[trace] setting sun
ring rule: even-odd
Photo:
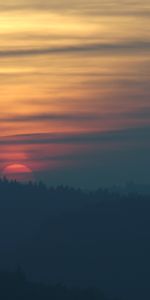
[[[21,164],[13,164],[6,166],[3,171],[2,173],[7,179],[11,180],[26,181],[33,180],[33,174],[31,169],[25,165]]]

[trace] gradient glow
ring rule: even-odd
[[[150,126],[150,90],[149,85],[150,71],[150,27],[149,23],[150,11],[150,5],[149,0],[122,1],[72,0],[53,1],[49,0],[8,0],[4,2],[0,0],[0,108],[0,144],[1,142],[0,157],[1,171],[6,165],[18,163],[28,165],[33,169],[37,177],[46,181],[60,182],[67,183],[71,177],[71,184],[81,184],[83,176],[89,173],[93,181],[92,185],[98,185],[100,181],[109,182],[113,181],[117,182],[132,179],[148,181],[150,174],[144,171],[147,164],[143,159],[150,149],[146,136]],[[135,163],[133,153],[138,152],[138,159],[140,171],[134,170]],[[119,131],[121,136],[117,141],[113,135]],[[94,138],[95,135],[111,137],[108,142],[107,138]],[[78,183],[78,169],[82,169],[82,174]],[[119,164],[122,170],[127,169],[119,174]],[[85,181],[89,181],[88,176]]]

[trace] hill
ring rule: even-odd
[[[149,285],[150,271],[150,196],[147,194],[143,195],[135,193],[125,194],[121,194],[107,190],[100,189],[97,191],[89,193],[67,187],[47,188],[42,184],[34,184],[30,183],[25,185],[5,180],[0,180],[0,235],[1,239],[0,256],[0,263],[3,268],[8,268],[13,270],[18,264],[22,266],[26,273],[28,278],[47,284],[50,282],[54,285],[60,282],[69,287],[73,287],[78,286],[84,288],[95,286],[104,291],[106,295],[116,296],[124,299],[150,299],[150,289]]]

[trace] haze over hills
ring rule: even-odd
[[[81,190],[77,190],[67,187],[60,186],[56,188],[46,188],[42,183],[38,184],[22,184],[5,180],[0,180],[0,237],[1,241],[0,254],[0,262],[1,268],[9,270],[15,270],[17,265],[21,265],[27,276],[31,280],[41,281],[47,283],[55,284],[60,282],[68,286],[77,286],[84,287],[95,286],[104,291],[106,295],[114,297],[116,296],[126,300],[140,299],[148,300],[150,296],[149,280],[150,276],[150,220],[149,216],[150,206],[150,193],[145,195],[134,193],[123,194],[114,191],[101,189],[94,192],[85,192]]]

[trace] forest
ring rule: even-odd
[[[47,187],[42,183],[33,183],[23,184],[1,178],[0,183],[0,270],[0,299],[98,299],[145,300],[150,299],[150,287],[149,283],[150,273],[150,194],[132,190],[124,192],[118,190],[101,188],[96,191],[85,191],[64,186],[52,187]]]
[[[25,275],[22,270],[18,266],[18,269],[14,272],[0,272],[0,299],[7,300],[11,299],[12,300],[21,300],[19,299],[28,300],[54,300],[52,299],[59,300],[86,300],[118,300],[116,299],[109,299],[105,297],[103,293],[99,290],[95,288],[68,288],[61,284],[51,285],[40,283],[30,282],[26,279]]]

